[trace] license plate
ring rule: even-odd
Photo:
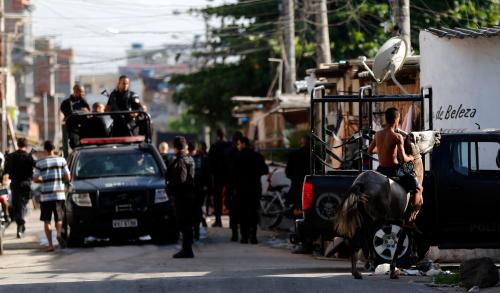
[[[112,223],[113,228],[123,228],[136,227],[138,226],[138,222],[137,219],[122,219],[120,220],[113,220]]]

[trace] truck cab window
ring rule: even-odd
[[[452,148],[453,158],[452,157],[453,168],[455,171],[465,176],[467,176],[469,171],[469,143],[467,142],[458,142],[452,144]]]
[[[471,171],[483,173],[487,174],[491,173],[498,174],[500,173],[500,168],[497,166],[496,161],[498,151],[500,144],[494,141],[492,142],[471,142]]]

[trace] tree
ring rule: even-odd
[[[183,84],[173,97],[176,102],[182,102],[187,106],[188,114],[199,122],[213,127],[222,124],[232,128],[236,123],[231,114],[232,104],[230,98],[237,95],[266,96],[276,72],[275,66],[271,66],[267,59],[271,57],[280,58],[282,49],[281,32],[283,28],[283,21],[280,17],[280,0],[239,0],[237,3],[205,8],[199,11],[208,20],[219,19],[221,24],[209,30],[206,48],[195,53],[196,57],[205,59],[207,65],[198,72],[184,76],[174,76],[170,83]],[[328,17],[331,43],[330,50],[337,61],[355,58],[360,55],[374,56],[381,45],[390,37],[392,29],[390,0],[328,0]],[[418,54],[418,34],[420,30],[429,27],[472,27],[498,25],[500,17],[500,5],[498,1],[484,0],[467,1],[455,0],[410,0],[412,46]],[[316,61],[315,30],[316,24],[310,0],[298,0],[296,7],[296,38],[295,43],[298,79],[304,78],[306,69],[315,67]]]

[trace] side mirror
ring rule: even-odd
[[[497,153],[496,160],[497,167],[500,168],[500,148]]]

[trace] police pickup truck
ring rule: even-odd
[[[441,142],[425,160],[426,169],[423,182],[424,192],[424,204],[417,220],[417,225],[422,233],[414,233],[413,238],[405,242],[406,247],[400,257],[408,257],[413,246],[419,258],[423,257],[431,245],[443,248],[500,248],[500,214],[498,208],[500,201],[500,129],[474,130],[466,130],[442,131]],[[312,175],[306,176],[303,185],[303,218],[296,221],[295,234],[291,236],[292,241],[305,243],[319,239],[329,241],[337,236],[333,228],[336,209],[354,180],[362,171],[374,168],[374,161],[365,154],[372,132],[373,115],[376,103],[385,102],[412,102],[420,105],[421,113],[420,121],[424,122],[424,107],[428,99],[429,110],[432,114],[432,92],[425,96],[362,96],[326,96],[323,91],[321,98],[311,98],[311,157]],[[317,121],[327,121],[317,118],[326,117],[328,105],[341,102],[350,102],[359,104],[360,127],[361,131],[342,145],[345,152],[350,143],[357,147],[352,157],[343,159],[336,156],[328,144],[329,126]],[[390,251],[394,251],[394,238],[401,227],[393,225],[384,225],[373,231],[372,247],[379,261],[388,262],[392,257]],[[350,170],[335,169],[329,163],[331,159],[342,160],[342,166],[351,166]],[[432,117],[428,127],[432,129]]]
[[[90,236],[100,238],[123,239],[150,235],[153,241],[161,243],[173,242],[177,241],[179,235],[175,223],[173,208],[165,189],[165,176],[166,168],[157,149],[150,142],[150,136],[140,136],[87,138],[80,139],[80,144],[72,150],[68,158],[68,164],[72,179],[67,193],[66,212],[64,223],[67,238],[69,246],[79,246],[83,244],[85,237]],[[149,115],[143,112],[138,114],[145,117],[149,128]]]

